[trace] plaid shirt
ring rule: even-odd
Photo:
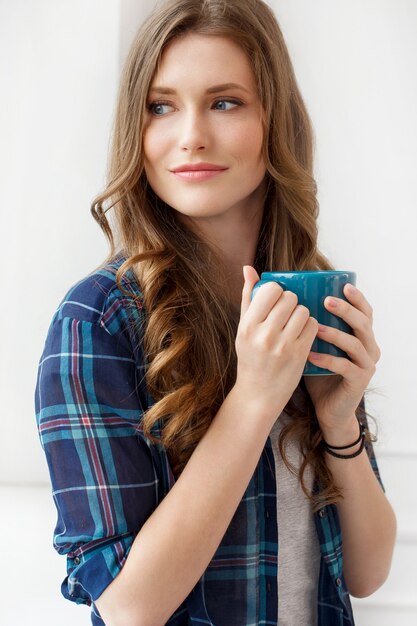
[[[165,450],[160,444],[154,445],[143,435],[141,415],[153,402],[144,383],[144,357],[141,338],[145,310],[132,297],[121,292],[115,283],[115,271],[126,258],[119,254],[105,267],[80,280],[67,292],[53,316],[39,363],[35,394],[35,409],[40,441],[46,457],[58,518],[53,534],[53,546],[59,554],[66,555],[67,575],[61,584],[61,593],[70,601],[91,606],[91,624],[104,626],[95,601],[121,570],[137,533],[175,483]],[[191,592],[166,623],[172,626],[201,625],[222,626],[277,625],[278,599],[277,579],[278,543],[275,466],[271,441],[268,437],[254,474],[223,538],[206,570]],[[314,514],[321,552],[317,600],[318,626],[345,626],[354,624],[351,605],[342,569],[342,539],[336,504],[324,507]],[[140,296],[133,274],[128,272],[124,279],[123,287]],[[366,449],[374,471],[383,489],[372,446],[367,444]],[[152,432],[160,434],[157,423]],[[314,491],[320,491],[315,481]]]

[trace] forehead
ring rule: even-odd
[[[159,66],[152,80],[151,87],[156,85],[173,86],[177,84],[192,81],[197,84],[239,82],[253,89],[255,85],[255,79],[250,61],[244,51],[236,42],[229,38],[215,35],[204,35],[188,33],[172,40],[162,53]]]

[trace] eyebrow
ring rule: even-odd
[[[239,89],[248,93],[250,93],[248,89],[236,83],[230,82],[213,86],[207,89],[205,93],[208,94],[218,93],[230,89]],[[155,86],[150,88],[150,92],[154,93],[158,93],[166,95],[171,94],[173,95],[176,94],[176,90],[168,87],[160,86]]]

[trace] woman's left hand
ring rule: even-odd
[[[339,298],[327,297],[324,302],[325,309],[342,318],[353,330],[353,335],[328,326],[319,329],[317,336],[321,339],[329,342],[345,351],[351,359],[324,354],[319,354],[317,359],[315,352],[310,352],[308,360],[317,366],[325,368],[339,375],[336,376],[323,375],[304,377],[305,383],[315,408],[316,414],[321,428],[332,431],[347,424],[352,419],[368,384],[376,370],[375,366],[382,354],[376,342],[372,328],[373,318],[373,310],[363,294],[356,288],[350,290],[350,284],[345,284],[343,292],[348,301]],[[332,300],[336,303],[335,307],[331,306]]]

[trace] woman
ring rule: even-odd
[[[317,248],[317,201],[312,169],[312,131],[278,24],[271,10],[260,0],[172,0],[160,5],[141,27],[129,53],[121,80],[107,188],[94,202],[91,211],[109,239],[111,250],[103,264],[67,291],[52,320],[40,362],[36,393],[36,410],[40,437],[47,459],[58,515],[53,547],[67,558],[67,576],[61,586],[65,598],[92,606],[92,623],[111,626],[209,624],[219,626],[271,624],[328,626],[354,623],[349,596],[363,597],[374,592],[388,576],[396,531],[395,515],[385,495],[367,428],[364,394],[380,355],[372,329],[372,310],[363,293],[345,286],[346,299],[324,304],[353,328],[354,336],[319,325],[291,293],[272,283],[263,286],[251,302],[252,289],[262,271],[278,269],[333,269]],[[351,359],[315,355],[310,349],[316,335],[346,350]],[[307,359],[334,372],[336,376],[302,377]],[[112,207],[116,221],[112,228],[105,215]],[[358,422],[366,428],[365,449]]]

